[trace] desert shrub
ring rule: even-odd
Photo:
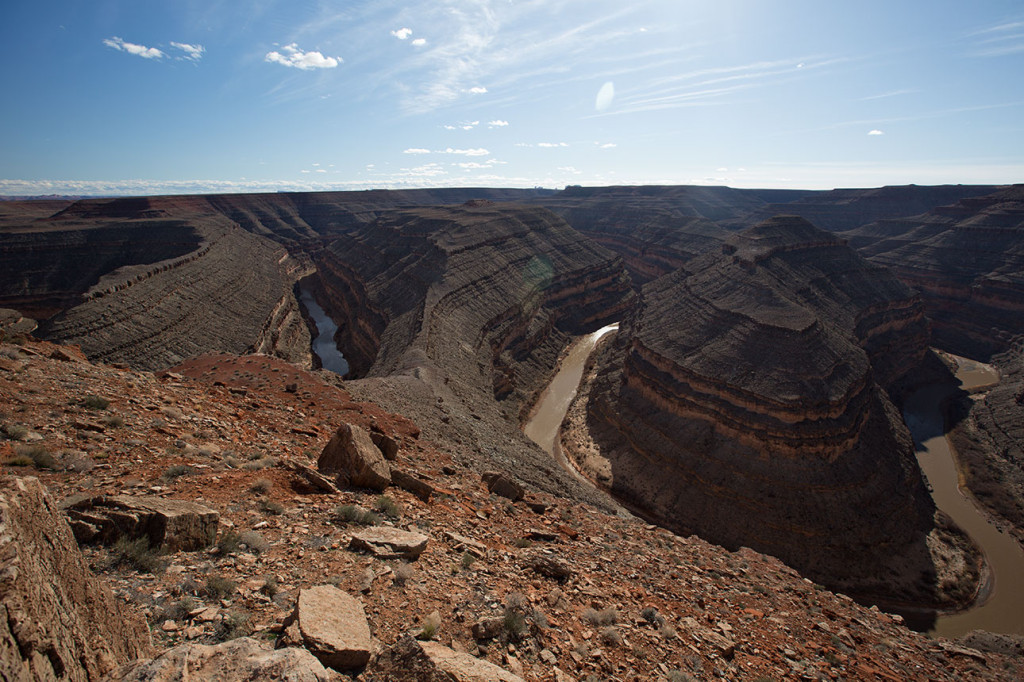
[[[163,473],[162,478],[168,482],[172,482],[183,476],[194,474],[196,469],[188,465],[184,464],[177,464],[170,467]]]
[[[102,420],[103,424],[109,427],[114,428],[119,428],[123,427],[125,423],[123,418],[119,415],[108,415]]]
[[[421,621],[421,631],[418,638],[424,640],[432,640],[437,634],[440,628],[441,622],[440,615],[436,612],[432,612]]]
[[[211,576],[208,577],[204,587],[204,591],[209,597],[217,599],[223,599],[233,594],[237,588],[237,584],[229,579],[219,576]]]
[[[663,638],[668,639],[672,639],[676,637],[677,633],[676,629],[672,625],[664,624],[659,628],[659,632]]]
[[[241,549],[242,541],[241,537],[236,531],[227,531],[222,534],[217,543],[217,548],[220,553],[226,555],[237,553]]]
[[[258,459],[246,462],[242,466],[242,470],[252,471],[256,471],[275,466],[277,463],[277,459],[272,456],[266,456]]]
[[[613,625],[618,621],[619,613],[615,607],[609,607],[599,611],[587,606],[583,613],[583,618],[593,626],[606,626]]]
[[[13,440],[22,441],[28,436],[29,430],[26,426],[19,424],[7,423],[2,426],[2,429],[7,438]]]
[[[152,547],[147,537],[132,538],[120,537],[111,548],[108,558],[108,564],[110,568],[126,565],[139,572],[152,573],[159,573],[165,566],[165,562],[161,557],[159,549]]]
[[[273,482],[266,478],[259,478],[249,488],[250,492],[259,495],[265,495],[270,492],[273,487]]]
[[[266,596],[272,598],[280,591],[279,585],[275,577],[271,575],[266,578],[263,584],[259,589],[260,592]]]
[[[399,504],[392,498],[386,495],[382,495],[376,499],[375,508],[376,510],[388,518],[394,520],[399,518],[401,514],[401,510]]]
[[[503,618],[503,629],[504,633],[509,640],[517,641],[527,632],[528,628],[524,615],[516,610],[507,608],[504,613]]]
[[[355,505],[341,505],[335,509],[334,516],[335,523],[343,524],[354,523],[360,525],[377,525],[380,521],[379,517],[372,512],[363,509]]]
[[[185,596],[180,599],[173,601],[162,608],[155,611],[151,621],[155,623],[159,623],[166,620],[179,621],[185,620],[193,610],[199,608],[202,604],[199,600],[191,596]]]
[[[251,616],[247,611],[241,610],[235,610],[228,613],[216,626],[213,635],[216,640],[220,642],[224,642],[238,638],[247,636],[252,633]]]
[[[16,455],[5,461],[5,465],[17,467],[26,467],[31,466],[34,464],[33,460],[29,457],[21,455]]]
[[[623,642],[623,637],[618,628],[612,626],[608,626],[601,629],[601,641],[607,646],[621,646]]]
[[[280,515],[284,513],[284,507],[280,503],[267,499],[261,499],[257,504],[259,510],[266,514],[273,515]]]
[[[266,551],[270,547],[269,543],[262,535],[255,531],[244,531],[239,534],[240,548],[243,546],[251,553],[256,554],[260,554]]]
[[[695,678],[688,674],[678,670],[673,670],[668,672],[667,677],[670,682],[695,682]]]
[[[37,469],[55,470],[59,466],[57,460],[48,451],[45,446],[38,444],[16,447],[15,452],[17,457],[28,458]]]
[[[393,567],[393,582],[395,585],[402,586],[406,583],[414,579],[415,575],[415,570],[409,564],[403,563],[399,563]]]
[[[463,553],[460,561],[460,565],[463,570],[468,570],[472,565],[475,562],[476,558],[473,554],[467,551]]]
[[[641,610],[641,617],[652,625],[659,627],[665,624],[665,619],[658,612],[657,608],[649,606]]]
[[[80,403],[84,408],[92,410],[105,410],[109,405],[109,400],[96,395],[91,394],[85,396]]]
[[[513,543],[514,546],[518,548],[523,549],[531,547],[533,543],[530,539],[526,538],[517,538]]]

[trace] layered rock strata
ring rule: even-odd
[[[988,195],[975,197],[910,218],[880,221],[848,233],[852,245],[874,262],[887,266],[903,281],[920,292],[933,325],[935,345],[954,353],[982,359],[1007,349],[1012,338],[1024,333],[1024,185],[1016,185]]]
[[[646,285],[638,309],[622,323],[615,350],[592,391],[590,423],[607,464],[605,485],[672,529],[701,536],[730,548],[747,546],[778,557],[821,582],[858,593],[936,601],[936,576],[926,540],[935,513],[915,460],[911,438],[884,389],[919,364],[927,349],[928,330],[920,301],[892,275],[862,259],[838,239],[798,218],[781,216],[734,236],[719,253],[697,258],[690,266]]]

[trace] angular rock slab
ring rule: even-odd
[[[350,547],[354,549],[367,551],[382,559],[400,559],[415,560],[425,549],[429,540],[428,536],[418,533],[385,526],[370,527],[356,531],[351,538]]]
[[[318,460],[318,468],[321,473],[337,475],[340,485],[350,485],[382,491],[391,484],[391,469],[380,450],[373,442],[369,433],[359,426],[343,423],[325,447]]]
[[[195,644],[184,644],[168,650],[155,659],[139,660],[122,667],[107,679],[122,682],[178,682],[182,680],[276,680],[282,682],[330,682],[344,680],[342,676],[332,670],[326,669],[314,655],[304,649],[294,648],[270,650],[252,638],[240,638],[214,646]]]
[[[131,538],[148,537],[151,546],[174,551],[192,551],[207,547],[215,543],[220,513],[194,502],[150,496],[132,496],[120,495],[91,497],[67,500],[63,505],[76,538],[80,543],[97,541],[108,545],[123,536]]]
[[[322,585],[300,590],[295,610],[284,623],[286,632],[297,626],[298,638],[303,646],[326,666],[340,671],[364,667],[372,653],[372,641],[368,623],[361,602],[333,585]]]
[[[397,682],[414,679],[418,682],[523,682],[522,678],[484,660],[478,659],[466,653],[460,653],[433,641],[419,642],[406,635],[382,656],[373,670],[373,679],[385,682]]]
[[[500,496],[507,498],[514,502],[521,500],[525,495],[525,489],[511,477],[506,474],[498,472],[487,472],[482,475],[483,480],[487,486],[489,491]]]

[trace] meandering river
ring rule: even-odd
[[[323,368],[343,376],[349,372],[349,366],[343,355],[337,347],[334,336],[338,328],[336,323],[329,317],[307,289],[300,288],[300,299],[315,322],[318,334],[312,343],[312,350],[320,359]]]
[[[948,386],[931,386],[920,390],[909,398],[904,410],[904,417],[914,437],[918,460],[930,484],[936,505],[947,514],[976,541],[985,554],[991,572],[983,593],[988,596],[979,604],[964,612],[938,616],[930,634],[954,638],[977,628],[1000,633],[1024,633],[1024,552],[1013,537],[996,529],[969,498],[961,492],[954,452],[947,438],[941,402],[956,389]],[[611,325],[574,341],[562,361],[558,373],[542,394],[531,418],[524,427],[524,433],[558,460],[561,466],[581,480],[588,483],[567,461],[559,446],[559,432],[567,411],[578,389],[586,361],[601,337],[617,329],[617,325]],[[989,366],[963,358],[957,358],[959,365],[957,375],[963,388],[969,389],[995,384],[999,375]]]
[[[1024,633],[1024,552],[1013,537],[999,531],[961,490],[954,450],[947,438],[941,403],[956,389],[940,386],[931,386],[920,390],[909,398],[904,408],[904,417],[914,437],[919,463],[932,488],[932,495],[936,505],[968,533],[983,550],[991,571],[990,581],[983,592],[988,595],[981,604],[961,613],[939,616],[930,634],[954,638],[975,629],[1004,633]],[[994,384],[998,381],[998,375],[991,367],[965,358],[957,358],[959,366],[957,374],[963,388],[968,389]]]

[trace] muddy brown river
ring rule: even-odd
[[[954,638],[977,628],[999,633],[1024,633],[1024,552],[1014,538],[996,529],[960,489],[954,451],[946,437],[941,403],[954,389],[942,386],[931,386],[920,390],[909,398],[904,409],[904,417],[914,437],[918,460],[931,487],[935,503],[972,537],[983,550],[990,569],[989,578],[978,604],[963,612],[938,616],[929,634]],[[533,416],[524,428],[524,433],[558,460],[561,466],[585,483],[590,484],[567,461],[558,444],[560,427],[578,388],[587,359],[601,337],[617,329],[616,324],[575,340],[562,362],[559,371],[541,396]],[[997,383],[999,375],[989,366],[964,358],[957,358],[959,365],[957,376],[965,390]]]
[[[983,602],[964,612],[939,616],[930,634],[954,638],[977,628],[993,632],[1024,634],[1024,552],[1012,536],[999,531],[961,490],[954,450],[946,437],[941,402],[952,392],[951,388],[934,386],[924,388],[911,396],[904,408],[904,417],[914,437],[919,463],[932,488],[932,495],[936,505],[968,533],[983,550],[991,570],[989,583],[983,592]],[[965,358],[956,358],[960,366],[957,375],[964,389],[996,384],[998,376],[991,367]]]

